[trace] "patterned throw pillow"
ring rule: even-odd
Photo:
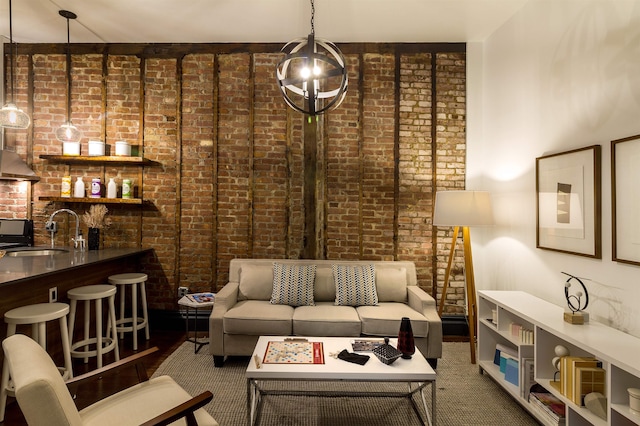
[[[336,289],[336,294],[335,305],[351,306],[374,305],[378,305],[378,299],[375,281],[375,267],[373,264],[352,266],[346,265],[334,265],[332,267]]]
[[[272,295],[270,301],[271,304],[279,304],[293,306],[310,306],[314,305],[314,288],[316,265],[298,265],[273,263],[273,284]]]

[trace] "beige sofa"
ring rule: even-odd
[[[410,318],[416,346],[434,367],[442,353],[442,325],[434,299],[417,285],[417,277],[414,263],[406,261],[353,261],[262,259],[233,259],[230,263],[228,283],[217,293],[209,321],[210,339],[210,351],[217,367],[222,366],[226,356],[250,356],[260,335],[294,336],[330,336],[351,337],[368,336],[397,337],[402,316]],[[361,285],[361,281],[354,283],[342,278],[355,272],[375,276],[375,291],[365,294],[366,302],[349,300],[351,290]],[[281,300],[276,297],[292,293],[304,302]],[[312,285],[310,300],[306,300],[298,287],[308,290],[308,285]],[[307,274],[306,281],[296,274],[302,266]],[[339,281],[337,299],[336,295],[336,275]],[[277,273],[274,278],[274,264],[277,264]]]

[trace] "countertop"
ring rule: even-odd
[[[4,257],[0,259],[0,287],[36,277],[43,276],[88,265],[144,253],[153,250],[149,248],[109,248],[98,250],[76,250],[71,247],[56,247],[56,249],[63,249],[68,251],[53,255],[12,257],[8,255],[10,251],[38,250],[51,249],[47,246],[9,249]]]

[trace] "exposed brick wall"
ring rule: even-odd
[[[143,267],[150,274],[149,303],[153,309],[175,309],[177,286],[187,286],[193,291],[216,290],[227,282],[229,260],[236,257],[299,258],[303,250],[304,220],[303,116],[285,106],[273,75],[280,53],[247,51],[226,52],[215,51],[165,57],[100,54],[72,54],[72,120],[85,134],[81,149],[86,153],[88,139],[103,139],[112,150],[116,140],[126,140],[139,147],[145,158],[155,163],[147,166],[86,166],[58,164],[40,159],[40,154],[59,154],[63,151],[53,132],[66,118],[65,56],[57,53],[22,55],[18,62],[18,102],[27,105],[28,84],[24,81],[30,72],[33,77],[33,126],[27,131],[8,131],[7,144],[26,156],[29,152],[41,181],[35,184],[0,182],[1,217],[27,217],[32,202],[38,245],[50,242],[43,223],[62,204],[41,202],[38,197],[59,195],[61,175],[82,176],[87,186],[92,178],[133,178],[137,191],[146,201],[144,206],[108,205],[114,224],[101,235],[104,247],[154,246],[155,254]],[[374,49],[370,52],[348,53],[349,91],[341,107],[318,118],[318,217],[323,255],[330,259],[398,259],[415,261],[420,285],[431,292],[434,280],[441,287],[451,238],[450,229],[433,229],[431,222],[434,191],[465,187],[465,53],[436,53],[436,76],[432,76],[432,52],[385,53]],[[67,245],[71,220],[60,216],[56,244]],[[460,303],[462,275],[458,273],[452,283],[451,301]],[[89,206],[73,204],[69,206],[81,215]],[[431,121],[434,106],[437,116],[436,124]],[[437,99],[431,99],[435,81]],[[457,271],[462,258],[456,258]]]
[[[142,245],[154,247],[157,258],[157,262],[149,275],[150,291],[149,303],[156,308],[170,308],[174,306],[177,275],[179,243],[179,226],[175,219],[179,217],[177,207],[178,195],[177,191],[181,184],[181,178],[179,174],[177,129],[178,101],[177,59],[156,59],[150,58],[145,61],[144,74],[144,157],[161,165],[145,169],[142,186],[144,199],[152,204],[153,208],[144,210],[142,224]],[[140,181],[133,184],[140,185]]]
[[[421,285],[430,289],[431,284],[433,247],[432,243],[433,235],[431,220],[433,209],[434,185],[433,142],[431,134],[433,125],[431,111],[433,103],[432,97],[433,79],[431,67],[432,54],[402,55],[400,63],[399,137],[400,144],[399,173],[400,186],[398,213],[398,230],[399,248],[398,257],[415,262]]]
[[[181,180],[180,193],[180,242],[179,246],[180,272],[180,283],[194,291],[209,291],[215,275],[213,252],[214,242],[214,175],[214,96],[214,55],[210,54],[187,55],[182,62],[183,75],[182,80],[182,137],[180,169]]]
[[[436,66],[437,70],[436,83],[438,87],[437,108],[438,125],[436,131],[438,142],[436,164],[437,190],[460,190],[465,188],[466,162],[466,89],[465,54],[441,53],[436,56]],[[445,305],[445,312],[460,313],[464,311],[465,301],[465,285],[463,269],[464,260],[461,234],[458,239],[449,287],[447,291],[447,304],[451,304],[456,306]],[[443,283],[450,249],[453,229],[439,228],[437,235],[437,262],[438,302],[441,296],[441,287]]]

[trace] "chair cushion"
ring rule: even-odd
[[[282,304],[292,306],[305,306],[314,305],[314,288],[316,265],[305,265],[283,264],[274,262],[273,267],[273,283],[272,294],[270,300],[271,304]]]
[[[225,334],[254,335],[291,335],[292,331],[292,319],[294,311],[293,307],[286,305],[273,305],[268,301],[246,300],[237,303],[234,307],[228,310],[223,317],[223,328]]]
[[[80,411],[80,415],[84,425],[92,426],[109,425],[139,425],[190,399],[190,395],[169,376],[161,376],[131,387],[102,400]],[[199,409],[195,413],[198,425],[219,425],[204,409]],[[172,424],[186,424],[183,418],[179,421]]]
[[[332,267],[336,289],[336,294],[335,305],[355,306],[370,305],[378,305],[378,300],[375,279],[375,267],[373,264],[352,266],[348,265],[338,265],[334,264]]]
[[[361,330],[360,320],[355,308],[348,306],[336,306],[331,302],[319,302],[314,306],[302,306],[296,308],[293,317],[293,334],[303,336],[334,336],[339,337],[360,336]]]
[[[407,305],[402,303],[388,302],[381,303],[377,306],[362,306],[355,308],[361,320],[362,331],[362,335],[385,336],[393,337],[398,335],[402,317],[408,317],[411,322],[413,335],[416,337],[426,337],[428,333],[429,324],[427,320],[424,316]]]

